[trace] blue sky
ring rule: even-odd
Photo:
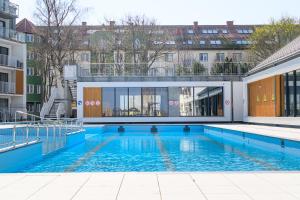
[[[234,20],[236,24],[259,24],[268,23],[271,17],[277,18],[288,15],[300,18],[300,14],[299,10],[300,6],[300,0],[79,0],[79,5],[85,7],[89,8],[89,12],[80,21],[86,21],[90,24],[98,24],[103,23],[105,18],[115,20],[122,18],[122,16],[130,14],[133,15],[139,14],[140,15],[144,14],[151,18],[155,18],[159,24],[191,24],[195,21],[197,21],[201,24],[224,24],[228,20]],[[25,17],[34,21],[32,16],[36,6],[35,5],[36,0],[11,0],[11,1],[20,5],[20,19]]]

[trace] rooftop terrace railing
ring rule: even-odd
[[[229,75],[242,76],[255,66],[253,63],[245,62],[219,62],[209,63],[205,63],[193,64],[188,65],[172,64],[168,63],[164,64],[153,64],[151,67],[147,64],[138,63],[140,64],[124,63],[120,64],[110,63],[112,64],[104,63],[95,63],[79,65],[78,70],[78,77],[88,79],[86,78],[105,77],[182,77],[205,76],[216,76]]]
[[[18,17],[19,15],[19,5],[13,3],[8,0],[0,0],[0,14],[1,12],[3,13],[10,16],[14,17]]]

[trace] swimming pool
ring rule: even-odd
[[[237,139],[229,139],[216,135],[216,131],[210,130],[205,130],[203,126],[190,126],[190,132],[183,131],[184,126],[157,126],[158,133],[150,133],[151,126],[125,126],[125,133],[118,133],[118,126],[106,126],[104,127],[87,127],[84,142],[71,148],[66,149],[45,157],[42,161],[33,164],[17,172],[133,172],[180,171],[184,172],[191,171],[253,171],[300,170],[300,155],[297,154],[300,149],[294,148],[295,154],[283,151],[281,146],[268,141],[265,143],[253,143],[252,141],[242,142]],[[243,138],[251,136],[242,134]],[[233,138],[228,134],[228,138]]]

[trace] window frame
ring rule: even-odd
[[[27,84],[27,94],[35,94],[35,85],[33,84]]]
[[[200,53],[199,56],[199,61],[202,62],[206,62],[204,63],[208,62],[208,53]],[[207,58],[205,59],[200,59],[202,58]],[[204,55],[205,55],[205,56],[204,57]]]

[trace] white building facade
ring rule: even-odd
[[[11,121],[15,116],[15,111],[26,111],[26,45],[18,41],[18,36],[15,30],[15,21],[18,16],[18,6],[12,3],[7,0],[3,0],[2,3],[3,7],[1,7],[0,14],[0,122]]]

